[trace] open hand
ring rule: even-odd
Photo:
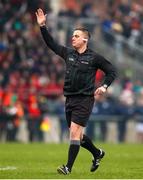
[[[46,16],[41,8],[37,9],[36,14],[35,12],[37,19],[37,23],[40,25],[38,26],[42,26],[46,25]]]

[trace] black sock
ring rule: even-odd
[[[79,151],[80,147],[80,140],[71,140],[68,154],[68,161],[66,166],[67,166],[70,171],[71,171],[73,165]]]
[[[100,151],[100,150],[94,146],[94,145],[91,140],[90,140],[88,136],[84,135],[83,134],[83,139],[81,141],[81,146],[91,152],[95,159],[98,155],[99,157]]]

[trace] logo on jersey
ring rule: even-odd
[[[89,62],[85,61],[81,61],[82,64],[89,64]]]
[[[69,61],[74,61],[74,59],[70,57],[69,56]]]

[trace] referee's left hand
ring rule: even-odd
[[[105,87],[101,86],[102,87],[97,88],[94,93],[94,97],[98,95],[102,95],[106,93],[107,89]]]

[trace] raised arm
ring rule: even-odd
[[[46,27],[46,16],[43,11],[43,10],[39,8],[36,12],[37,22],[40,27],[41,33],[45,42],[49,48],[64,59],[66,59],[67,55],[68,48],[65,47],[60,45],[54,41],[54,40],[48,31]]]

